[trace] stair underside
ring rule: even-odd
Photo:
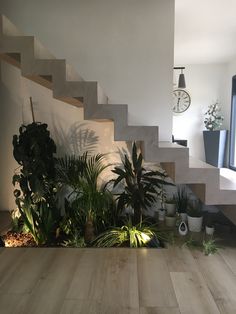
[[[116,141],[141,141],[141,146],[145,161],[161,163],[176,183],[189,184],[205,204],[236,204],[236,185],[229,183],[230,179],[221,176],[218,169],[207,164],[189,157],[189,149],[169,142],[159,142],[158,127],[154,126],[132,126],[128,125],[128,107],[126,104],[112,105],[108,105],[108,98],[97,83],[84,81],[65,61],[56,59],[41,43],[31,36],[24,36],[6,17],[1,15],[0,18],[0,58],[5,61],[21,69],[22,76],[52,90],[53,97],[71,105],[84,108],[84,118],[87,120],[94,120],[98,121],[111,120],[114,122],[114,137]]]

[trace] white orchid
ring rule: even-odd
[[[221,126],[224,119],[224,117],[220,114],[221,108],[217,101],[216,103],[209,105],[207,112],[205,114],[206,117],[205,118],[204,123],[207,130],[211,130],[211,131],[220,129]]]

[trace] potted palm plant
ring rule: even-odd
[[[71,204],[66,212],[67,218],[73,220],[72,233],[76,233],[82,222],[84,231],[84,239],[87,244],[93,240],[95,236],[95,221],[99,219],[102,214],[103,209],[109,206],[110,200],[111,202],[110,195],[97,183],[101,174],[110,164],[104,164],[104,154],[98,154],[90,157],[86,152],[82,155],[77,157],[73,156],[58,158],[57,163],[57,180],[63,186],[70,188],[71,192],[68,196],[67,202]]]
[[[190,231],[195,232],[200,232],[202,228],[203,217],[202,206],[200,202],[201,201],[191,201],[193,202],[189,203],[189,207],[187,212],[188,216],[187,215],[188,222],[188,226]]]
[[[185,188],[183,187],[178,187],[177,192],[175,195],[176,207],[179,214],[181,218],[181,222],[182,221],[186,222],[187,220],[187,211],[189,200],[187,192]]]

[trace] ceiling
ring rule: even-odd
[[[229,61],[236,57],[236,0],[175,0],[176,4],[175,23],[175,65],[180,64],[218,63],[224,63]]]

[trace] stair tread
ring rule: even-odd
[[[189,167],[192,168],[200,168],[215,169],[219,169],[203,161],[191,156],[189,156]]]
[[[186,149],[187,149],[187,148],[181,145],[179,145],[176,143],[174,143],[166,141],[160,141],[159,143],[159,147],[162,148],[182,148],[183,150]]]
[[[143,141],[144,152],[146,160],[153,160],[158,162],[175,163],[176,171],[176,178],[186,184],[205,184],[206,186],[204,198],[208,204],[236,204],[236,172],[226,168],[219,169],[205,162],[189,156],[189,148],[167,141],[162,141],[158,142],[158,126],[132,126],[128,125],[128,110],[127,105],[108,105],[108,97],[105,95],[97,82],[85,82],[69,64],[64,64],[57,59],[37,40],[32,36],[23,36],[8,19],[0,15],[0,38],[3,42],[1,47],[1,58],[17,67],[21,68],[22,74],[27,76],[34,81],[53,90],[53,96],[70,104],[80,107],[84,105],[84,114],[87,119],[110,119],[114,121],[114,130],[115,140],[130,141],[138,140]]]
[[[221,168],[220,171],[220,190],[236,190],[236,172],[230,169],[226,168]]]

